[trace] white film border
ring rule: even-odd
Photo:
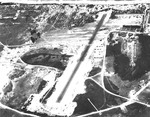
[[[127,1],[122,0],[118,1],[112,0],[0,0],[1,3],[14,3],[18,4],[16,3],[25,4],[50,4],[54,3],[59,4],[135,4],[146,3],[150,3],[150,1],[148,0],[129,0],[131,1],[127,0]]]

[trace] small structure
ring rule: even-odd
[[[40,37],[41,39],[41,36],[40,31],[39,33],[35,27],[34,29],[30,29],[31,38],[30,38],[32,42],[33,43],[37,42],[35,41],[38,40]]]

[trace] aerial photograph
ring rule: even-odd
[[[127,2],[120,2],[116,0],[114,5],[113,2],[102,3],[87,3],[53,3],[31,4],[15,2],[0,3],[0,117],[150,117],[150,3],[146,2]]]

